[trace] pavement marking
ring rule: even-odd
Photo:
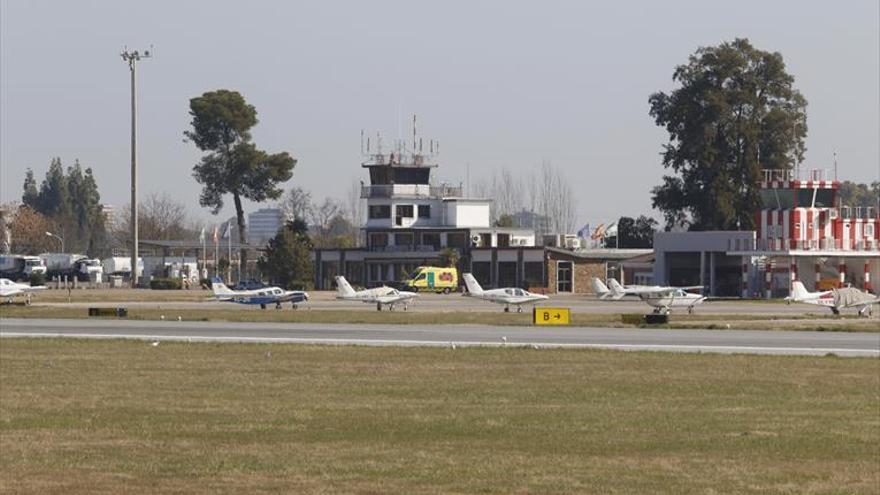
[[[201,336],[172,335],[82,333],[34,332],[0,332],[0,338],[31,337],[150,340],[155,341],[190,342],[265,343],[317,344],[321,345],[346,345],[447,347],[451,346],[494,347],[582,348],[605,349],[629,351],[704,352],[717,353],[745,353],[813,355],[834,354],[845,356],[880,357],[880,349],[749,346],[711,345],[661,344],[566,343],[540,342],[525,342],[409,340],[401,339],[349,339],[290,337]]]

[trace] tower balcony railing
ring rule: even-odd
[[[361,198],[377,198],[410,197],[433,198],[441,199],[448,197],[461,197],[462,193],[462,186],[441,185],[433,186],[425,184],[390,184],[388,185],[365,185],[361,187]]]
[[[810,181],[814,182],[831,180],[831,175],[830,170],[826,169],[763,169],[763,182],[767,183],[772,182],[803,181]]]
[[[848,252],[855,251],[859,252],[874,251],[880,251],[880,242],[876,239],[867,240],[863,239],[859,240],[850,239],[846,241],[839,239],[828,238],[819,240],[805,240],[774,238],[767,239],[728,240],[728,251],[777,251],[781,252],[788,251],[835,251]]]

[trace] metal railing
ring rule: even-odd
[[[391,185],[366,185],[361,187],[361,198],[380,198],[403,197],[422,197],[431,198],[462,197],[462,186],[441,185],[434,186],[411,184],[393,184]]]
[[[845,242],[840,239],[802,240],[776,238],[766,239],[745,240],[745,239],[728,240],[728,251],[786,251],[791,250],[814,251],[880,251],[880,240],[857,240],[851,239]]]

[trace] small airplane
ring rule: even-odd
[[[464,279],[467,291],[464,295],[481,299],[495,303],[505,305],[504,312],[509,312],[511,304],[517,307],[517,312],[522,312],[522,305],[550,299],[545,295],[531,293],[523,289],[511,287],[487,290],[483,290],[477,281],[471,273],[463,273],[462,278]]]
[[[355,291],[343,276],[336,276],[335,279],[337,286],[337,294],[336,298],[341,300],[360,301],[367,304],[375,303],[377,311],[381,311],[383,305],[388,306],[389,310],[393,311],[396,304],[402,304],[404,311],[408,310],[408,304],[419,295],[413,292],[402,291],[389,287],[385,286],[357,291]]]
[[[611,298],[617,301],[627,295],[637,296],[643,301],[654,308],[654,314],[669,314],[673,308],[687,308],[689,315],[694,312],[695,306],[705,301],[706,297],[701,295],[688,292],[689,290],[702,289],[702,286],[673,287],[661,286],[623,286],[613,278],[609,280],[610,290],[600,279],[593,277],[592,284],[594,289],[601,299]]]
[[[824,291],[808,292],[802,282],[793,280],[791,295],[785,298],[788,303],[795,302],[829,307],[834,315],[839,315],[842,309],[858,308],[859,316],[872,316],[872,305],[880,303],[880,297],[871,294],[852,287],[848,287]]]
[[[239,291],[235,291],[227,287],[219,277],[213,277],[211,287],[216,300],[245,304],[260,305],[261,309],[266,309],[267,305],[271,304],[275,304],[276,309],[281,309],[282,303],[290,302],[293,309],[297,309],[297,303],[310,300],[307,292],[301,291],[287,291],[277,287],[268,287],[259,289]]]
[[[24,295],[26,298],[25,304],[30,305],[33,293],[46,290],[47,286],[33,286],[25,284],[19,284],[9,279],[3,278],[0,281],[0,298],[11,304],[14,297]]]

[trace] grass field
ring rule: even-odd
[[[880,363],[877,359],[699,355],[595,351],[470,348],[456,349],[187,344],[39,339],[2,339],[0,347],[0,493],[44,493],[224,493],[799,493],[877,493],[880,477]]]
[[[157,320],[163,317],[173,319],[181,318],[187,321],[218,321],[316,323],[415,324],[435,323],[454,324],[531,325],[531,312],[511,313],[466,311],[462,312],[395,311],[355,310],[330,311],[301,309],[296,311],[286,308],[282,310],[242,310],[238,308],[184,309],[135,308],[129,308],[129,319]],[[813,315],[794,315],[776,316],[764,314],[741,315],[717,314],[675,314],[664,328],[699,328],[720,329],[850,331],[869,331],[880,332],[880,321],[856,316],[834,317],[817,317]],[[88,308],[53,306],[27,306],[19,304],[0,306],[0,317],[11,318],[88,318]],[[625,315],[610,313],[571,313],[572,324],[576,326],[611,327],[629,328],[639,326],[630,321],[640,321],[642,315]]]

